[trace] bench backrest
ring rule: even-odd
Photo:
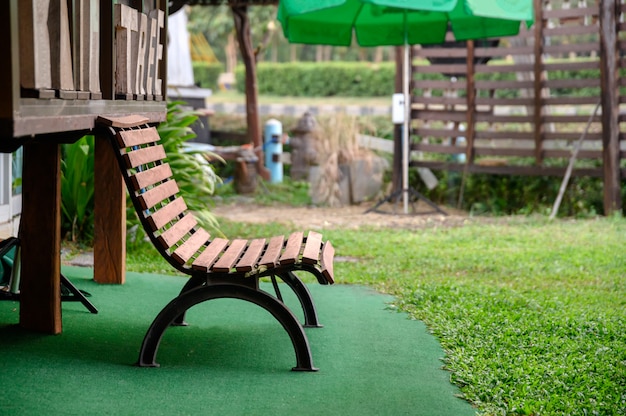
[[[209,232],[200,227],[194,215],[189,211],[174,179],[156,128],[144,125],[137,126],[142,118],[131,117],[127,119],[104,119],[100,121],[116,128],[114,143],[118,160],[132,201],[144,229],[155,246],[167,261],[183,273],[192,274],[200,272],[228,273],[232,271],[244,273],[260,268],[269,269],[299,262],[309,265],[319,265],[319,279],[321,283],[332,283],[334,249],[329,242],[323,243],[321,234],[311,231],[305,236],[303,232],[294,232],[287,238],[281,236],[251,240],[212,238]]]
[[[159,143],[160,137],[155,127],[144,126],[143,128],[120,130],[115,137],[119,150],[120,163],[124,171],[123,175],[138,216],[150,238],[161,253],[172,265],[181,271],[191,274],[191,257],[210,242],[210,234],[204,229],[198,226],[197,220],[188,209],[184,199],[179,194],[179,189],[174,179],[169,164],[164,161],[166,154],[163,146]]]

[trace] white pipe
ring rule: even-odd
[[[403,206],[404,214],[408,214],[409,186],[409,145],[410,113],[411,105],[409,91],[409,46],[407,41],[405,39],[403,66],[403,83],[404,105],[404,120],[402,132],[402,184]]]

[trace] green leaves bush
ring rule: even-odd
[[[218,82],[219,76],[224,70],[224,66],[220,63],[213,63],[199,62],[195,61],[192,63],[193,67],[194,80],[201,88],[218,89]]]
[[[361,97],[390,96],[394,93],[395,73],[395,64],[391,62],[376,63],[362,62],[307,62],[277,63],[261,62],[257,68],[257,82],[259,94],[281,96],[296,96],[319,97],[334,96]],[[599,80],[599,69],[582,69],[580,70],[565,70],[549,71],[547,76],[550,80],[573,79],[588,79]],[[553,96],[567,96],[574,97],[597,96],[600,86],[580,88],[570,87],[555,88],[550,91]],[[476,81],[514,81],[517,75],[512,72],[476,73]],[[518,98],[520,93],[520,89],[499,89],[494,91],[495,98]],[[240,65],[235,72],[237,91],[245,93],[245,70]],[[416,72],[413,76],[415,80],[449,80],[444,74],[433,74]],[[440,89],[435,89],[430,93],[434,96],[441,96],[444,91]],[[491,93],[485,89],[477,92],[481,98]],[[417,88],[412,92],[418,95],[423,93]],[[458,96],[465,97],[465,91],[461,90]]]
[[[358,62],[324,62],[320,63],[306,62],[296,62],[294,63],[260,63],[257,68],[257,82],[259,94],[283,96],[344,96],[355,97],[378,96],[391,96],[394,91],[395,69],[394,63],[389,62],[377,64]],[[240,66],[235,71],[237,89],[240,93],[245,91],[245,73],[244,68]]]
[[[61,186],[62,232],[71,242],[82,241],[90,241],[93,237],[93,205],[94,183],[94,146],[95,142],[93,136],[85,136],[73,144],[63,144],[62,149],[61,174]]]
[[[461,208],[473,215],[527,215],[534,214],[549,215],[558,194],[562,178],[546,176],[497,175],[485,174],[469,174],[466,179]],[[603,214],[603,184],[601,178],[583,177],[575,177],[570,179],[558,213],[560,217],[589,217]],[[419,190],[437,203],[456,207],[462,181],[461,173],[450,171],[435,172],[439,179],[439,186],[433,190]],[[422,186],[419,178],[415,174],[414,181],[418,187]],[[623,205],[626,208],[626,195],[622,195]],[[626,180],[621,188],[626,187]]]

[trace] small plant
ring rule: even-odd
[[[62,230],[73,243],[79,240],[90,241],[93,236],[93,206],[94,184],[94,136],[84,136],[75,143],[62,145],[61,176],[61,188]]]

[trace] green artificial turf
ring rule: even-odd
[[[450,382],[450,374],[442,369],[443,350],[421,322],[415,321],[389,307],[392,298],[361,286],[310,286],[324,328],[307,329],[315,364],[321,371],[314,373],[291,372],[295,357],[289,338],[280,325],[263,309],[243,301],[223,299],[207,302],[191,309],[188,315],[189,327],[174,327],[167,330],[157,357],[161,368],[141,368],[134,366],[143,336],[154,316],[181,289],[183,277],[128,273],[126,285],[98,285],[91,280],[91,268],[64,268],[64,273],[81,289],[92,293],[91,300],[99,310],[97,315],[91,314],[79,303],[63,303],[63,334],[56,336],[34,334],[18,328],[19,304],[12,301],[0,302],[0,351],[3,361],[0,377],[0,415],[179,415],[192,414],[217,415],[474,415],[472,406],[457,397],[458,391]],[[299,314],[294,296],[285,300]]]

